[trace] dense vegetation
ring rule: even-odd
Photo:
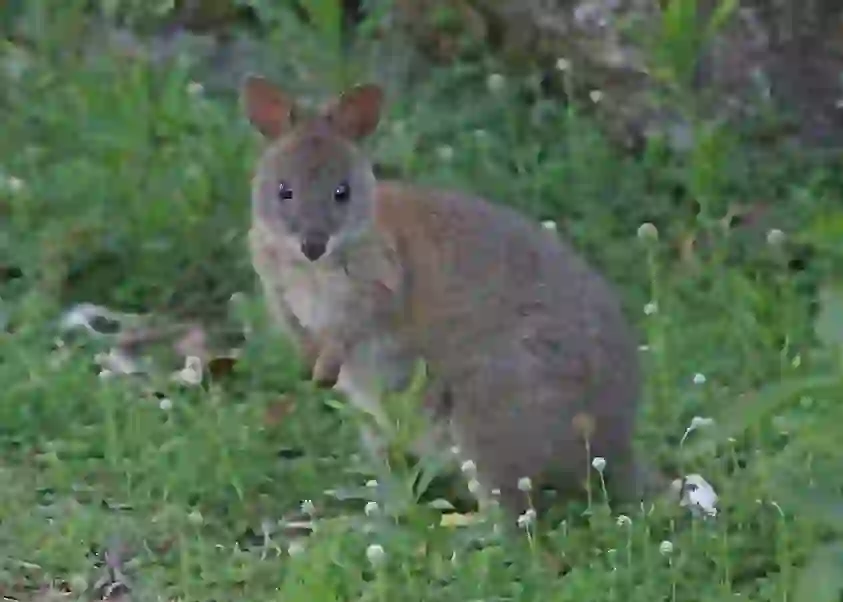
[[[414,68],[414,76],[389,80],[390,106],[370,149],[382,170],[412,179],[474,190],[550,221],[615,282],[639,331],[647,383],[638,439],[669,475],[702,474],[719,494],[718,516],[704,520],[687,512],[619,517],[599,498],[587,515],[558,524],[541,547],[530,537],[503,545],[484,522],[460,527],[431,508],[410,464],[379,474],[357,456],[356,418],[337,397],[299,381],[296,355],[266,321],[246,251],[249,171],[258,143],[240,114],[232,85],[248,70],[259,70],[296,92],[322,99],[352,78],[385,78],[384,56],[362,23],[360,53],[345,53],[330,1],[305,26],[292,11],[256,4],[267,20],[260,35],[238,31],[227,47],[255,53],[213,61],[200,38],[171,43],[126,38],[116,19],[147,34],[154,19],[143,3],[32,0],[0,8],[6,37],[0,55],[0,387],[0,594],[23,600],[127,595],[139,600],[662,600],[837,600],[843,587],[843,454],[837,436],[843,416],[840,346],[843,342],[843,296],[835,282],[843,255],[843,180],[838,166],[808,150],[748,143],[739,130],[699,118],[689,152],[678,152],[658,138],[633,151],[616,146],[598,125],[600,94],[578,103],[547,94],[538,73],[505,74],[491,58]],[[95,303],[130,314],[137,334],[167,331],[156,343],[130,346],[150,373],[122,376],[113,355],[106,375],[94,363],[114,345],[112,336],[62,330],[61,318],[77,303]],[[183,366],[185,354],[210,359],[202,386],[175,383],[169,375]],[[542,562],[546,550],[563,559],[569,570],[559,575]],[[316,524],[307,537],[289,520]],[[188,322],[189,332],[167,328]]]

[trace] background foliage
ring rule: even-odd
[[[120,573],[137,599],[430,600],[788,600],[837,601],[843,584],[840,424],[843,328],[841,172],[837,166],[802,149],[750,143],[742,131],[701,115],[685,85],[697,51],[687,0],[669,1],[652,54],[674,86],[666,101],[692,118],[694,146],[682,154],[658,138],[633,151],[618,147],[599,125],[599,101],[568,102],[545,91],[539,71],[510,73],[488,55],[440,66],[405,57],[379,35],[389,24],[389,3],[379,3],[349,34],[339,2],[246,2],[258,24],[225,26],[229,39],[213,53],[207,37],[187,35],[172,25],[188,4],[27,0],[4,4],[0,100],[0,386],[0,594],[40,600],[59,591],[78,598],[106,595],[100,577]],[[414,466],[398,467],[393,476],[374,475],[356,457],[355,419],[340,401],[297,380],[296,358],[279,335],[267,328],[243,241],[248,217],[248,178],[257,143],[237,108],[235,84],[246,71],[260,71],[315,102],[355,80],[383,81],[390,94],[389,110],[370,148],[380,170],[415,180],[469,189],[518,207],[538,220],[549,220],[615,282],[640,334],[648,382],[639,439],[670,474],[701,473],[718,490],[720,513],[706,522],[683,513],[616,519],[601,502],[588,518],[557,525],[546,544],[571,567],[564,577],[548,571],[534,542],[477,547],[468,540],[474,529],[441,527],[410,485]],[[79,301],[172,320],[197,320],[218,344],[227,332],[251,325],[232,371],[200,387],[179,388],[164,378],[153,397],[139,378],[98,378],[91,359],[103,341],[58,336],[61,312]],[[301,543],[281,521],[298,512],[302,500],[320,528]],[[726,3],[708,23],[712,29],[726,24],[735,6]],[[657,226],[658,240],[642,240],[635,234],[644,221]],[[679,443],[694,416],[715,419]],[[225,24],[230,3],[207,3]],[[377,499],[381,513],[363,513],[365,502]]]

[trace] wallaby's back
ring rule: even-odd
[[[253,178],[252,197],[255,266],[280,323],[289,316],[302,324],[296,329],[321,341],[339,340],[340,345],[321,345],[317,365],[341,366],[336,382],[361,408],[371,405],[382,389],[375,381],[387,381],[391,390],[407,379],[416,356],[426,360],[433,378],[426,401],[438,425],[449,426],[454,442],[476,466],[478,480],[489,490],[499,489],[502,503],[511,511],[523,512],[529,500],[517,487],[520,478],[529,477],[537,487],[550,484],[566,498],[582,493],[593,456],[604,456],[610,493],[624,498],[634,493],[638,475],[631,444],[639,387],[637,348],[617,301],[606,282],[565,243],[513,209],[459,193],[433,190],[401,183],[376,181],[370,162],[355,143],[373,132],[380,118],[382,94],[375,85],[358,86],[346,92],[315,116],[302,118],[290,97],[261,78],[251,77],[244,84],[244,105],[252,123],[269,141]],[[320,360],[340,355],[339,362]]]
[[[580,493],[593,456],[605,456],[611,490],[622,497],[634,493],[636,472],[631,444],[639,387],[638,349],[615,296],[606,282],[564,241],[512,209],[457,193],[425,189],[392,181],[379,184],[376,211],[377,228],[393,242],[406,275],[405,329],[407,335],[448,390],[446,404],[456,440],[467,458],[475,461],[481,477],[491,488],[500,489],[503,503],[521,511],[528,500],[516,487],[521,476],[553,486],[564,494]]]

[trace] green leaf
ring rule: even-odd
[[[692,76],[694,67],[699,54],[701,37],[697,21],[697,0],[670,0],[663,11],[655,51],[658,66],[666,71],[673,82],[678,84],[687,83]]]
[[[731,406],[728,415],[717,419],[718,428],[712,431],[707,441],[685,444],[682,455],[685,460],[706,454],[710,449],[712,440],[718,444],[723,444],[730,438],[739,436],[752,426],[757,425],[770,417],[784,404],[800,396],[842,386],[840,375],[828,375],[824,374],[792,379],[768,385],[739,403]]]
[[[302,5],[308,13],[312,22],[325,43],[332,46],[338,53],[341,42],[341,30],[342,10],[340,0],[310,0]]]
[[[822,481],[808,487],[804,474],[798,474],[793,470],[785,470],[774,473],[772,480],[772,495],[780,504],[793,512],[813,517],[812,519],[838,529],[843,528],[843,498],[833,485]]]
[[[706,29],[706,37],[713,36],[722,28],[735,12],[739,5],[738,0],[721,0],[708,22]]]
[[[843,347],[843,285],[836,283],[821,286],[818,294],[819,306],[819,311],[814,323],[814,332],[819,341],[827,347],[838,348]]]
[[[794,602],[838,602],[843,591],[843,541],[837,541],[830,544],[823,546],[816,550],[799,574],[793,598]]]

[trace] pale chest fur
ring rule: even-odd
[[[378,252],[362,249],[343,265],[330,264],[316,265],[295,259],[295,251],[285,252],[276,241],[261,240],[261,236],[254,229],[250,234],[252,257],[270,306],[282,304],[298,319],[301,326],[311,331],[357,323],[368,319],[372,301],[370,284],[374,279],[390,288],[397,286],[397,277],[393,271],[393,265]],[[402,390],[407,386],[415,364],[416,356],[397,341],[389,331],[375,328],[353,348],[343,364],[336,388],[347,394],[352,403],[375,417],[386,428],[385,418],[380,403],[384,390]]]
[[[283,303],[295,316],[303,327],[312,332],[340,324],[347,319],[348,308],[352,300],[352,282],[341,266],[333,264],[314,264],[298,257],[276,241],[269,240],[254,228],[250,233],[250,244],[253,263],[266,291],[269,303]]]
[[[352,284],[342,268],[338,266],[318,269],[300,262],[289,262],[279,265],[278,275],[281,281],[283,299],[305,328],[312,331],[318,331],[347,322],[349,304],[353,301]]]

